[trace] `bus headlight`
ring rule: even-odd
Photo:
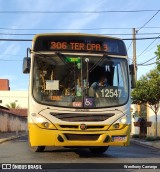
[[[40,128],[49,129],[56,129],[56,127],[50,122],[52,121],[50,121],[46,118],[41,115],[33,113],[31,113],[31,117],[34,123],[40,127]]]
[[[120,118],[111,125],[108,130],[122,129],[123,128],[126,123],[127,125],[127,116],[124,116]]]
[[[120,119],[120,121],[122,124],[126,124],[127,120],[126,117],[124,117]]]
[[[120,125],[119,123],[115,123],[114,125],[113,123],[113,128],[117,129],[121,126]]]

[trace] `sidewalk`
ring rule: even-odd
[[[26,131],[23,131],[19,132],[0,132],[0,144],[7,141],[18,138],[22,136],[26,136],[27,134],[27,132]]]
[[[160,140],[158,141],[146,141],[142,139],[136,138],[131,138],[130,141],[137,144],[145,146],[148,146],[160,149]]]

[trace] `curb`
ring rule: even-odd
[[[131,140],[131,142],[141,145],[148,147],[157,148],[155,149],[160,149],[160,142],[155,143],[153,142],[146,142],[134,140]]]
[[[6,138],[0,139],[0,144],[5,142],[8,141],[18,138],[23,137],[21,136],[26,136],[28,134],[24,134],[22,135],[17,136],[13,136]]]

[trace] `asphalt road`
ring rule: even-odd
[[[139,145],[132,143],[127,147],[109,147],[109,148],[105,153],[100,155],[96,155],[92,153],[87,149],[80,149],[76,148],[74,149],[59,147],[47,147],[44,152],[38,153],[34,153],[29,150],[28,145],[28,141],[27,137],[21,137],[21,138],[13,140],[0,144],[0,163],[55,163],[66,163],[70,164],[77,163],[89,163],[93,164],[100,163],[105,163],[109,164],[120,163],[126,164],[131,163],[131,164],[142,163],[160,163],[160,150],[155,148],[147,147]]]
[[[76,148],[74,149],[59,147],[47,147],[44,152],[40,152],[36,153],[30,151],[28,145],[28,140],[27,136],[23,137],[9,141],[0,144],[0,163],[2,163],[1,169],[3,165],[7,164],[11,164],[12,168],[18,168],[27,167],[29,166],[25,164],[37,164],[40,169],[42,163],[42,172],[54,171],[59,172],[80,172],[84,171],[89,172],[109,172],[113,171],[115,172],[126,171],[131,172],[140,171],[144,172],[145,171],[151,172],[151,169],[143,169],[141,168],[156,163],[158,163],[158,168],[153,171],[159,171],[160,167],[160,149],[152,148],[139,145],[132,143],[127,147],[110,147],[104,154],[96,155],[92,153],[87,149],[80,149]],[[126,164],[132,167],[133,165],[133,168],[129,168],[125,169]],[[138,167],[139,165],[141,169],[136,168],[134,167]],[[45,163],[50,163],[49,166]],[[36,171],[34,170],[26,170],[29,171]],[[19,164],[23,164],[20,167]],[[10,170],[4,170],[7,171],[12,171]],[[0,171],[4,171],[3,169]],[[141,165],[138,164],[141,163]],[[38,171],[40,170],[35,170]]]

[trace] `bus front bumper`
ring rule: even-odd
[[[40,128],[35,124],[29,124],[29,141],[32,147],[33,146],[70,146],[68,147],[75,146],[127,146],[129,145],[130,131],[130,125],[126,125],[123,129],[119,130],[103,131],[69,131],[53,130],[49,130]]]

